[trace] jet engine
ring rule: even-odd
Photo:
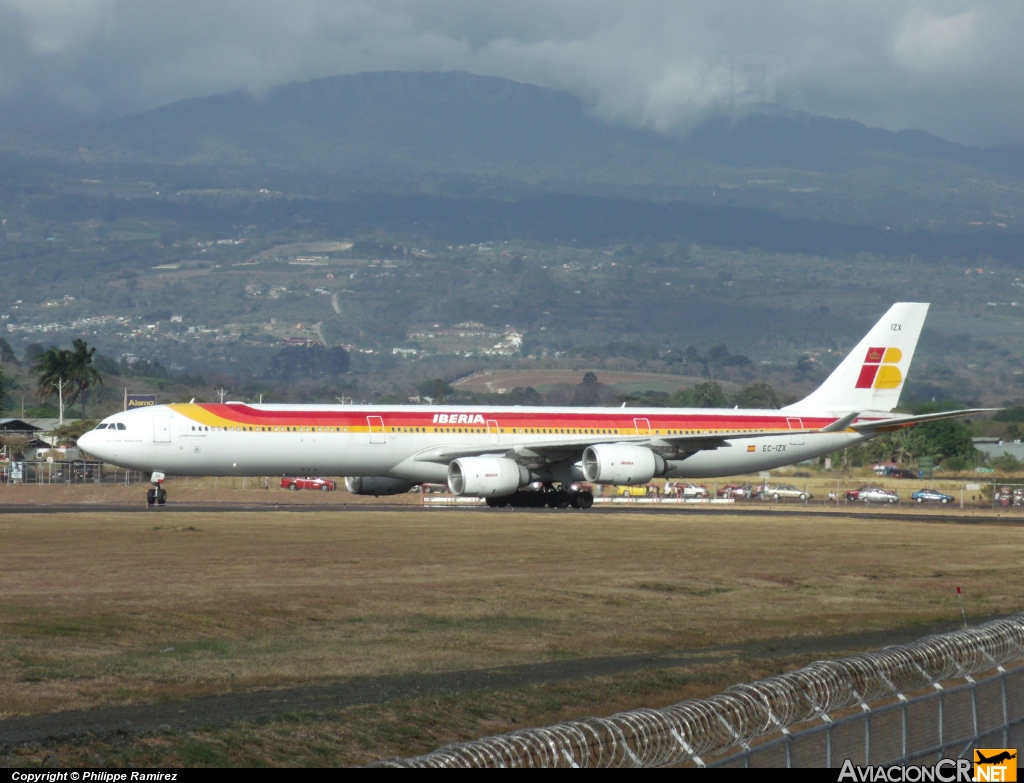
[[[386,477],[356,477],[345,477],[345,486],[350,493],[358,495],[372,495],[376,496],[402,494],[407,492],[414,486],[413,482]]]
[[[448,470],[448,483],[450,491],[458,496],[497,497],[510,495],[530,482],[529,471],[511,459],[496,457],[468,457],[456,459],[450,464]]]
[[[584,451],[582,461],[584,478],[589,482],[603,484],[643,484],[666,471],[666,465],[664,459],[647,448],[623,444],[597,444],[587,447]]]

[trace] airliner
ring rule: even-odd
[[[256,405],[239,402],[170,404],[121,412],[106,418],[77,441],[81,450],[110,463],[151,474],[148,504],[166,504],[165,476],[340,475],[351,493],[377,496],[403,493],[422,483],[446,483],[453,495],[483,497],[490,506],[525,505],[589,508],[594,494],[580,484],[642,485],[654,478],[713,478],[764,471],[832,453],[886,433],[924,422],[981,413],[992,409],[971,409],[912,416],[894,413],[930,305],[923,303],[895,303],[813,394],[782,409],[586,408],[399,405]]]

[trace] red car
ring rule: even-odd
[[[309,489],[314,489],[324,491],[336,491],[336,483],[327,479],[319,477],[283,477],[281,481],[281,488],[285,488],[290,490]]]
[[[717,496],[724,498],[749,499],[751,496],[751,489],[749,485],[732,484],[728,484],[717,489]]]

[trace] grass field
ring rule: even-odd
[[[392,513],[367,511],[342,514],[66,514],[0,515],[0,717],[394,673],[434,672],[564,658],[714,646],[755,640],[890,628],[959,617],[955,588],[962,585],[970,614],[985,617],[1024,607],[1024,585],[1017,576],[1024,549],[1024,528],[1013,526],[844,520],[809,514],[752,519],[711,514],[649,515],[420,512]],[[264,725],[226,728],[205,733],[206,761],[185,751],[199,741],[193,734],[143,738],[101,752],[146,763],[310,763],[363,761],[396,752],[419,752],[451,739],[544,720],[645,704],[656,706],[765,673],[757,667],[730,659],[717,666],[619,677],[508,694],[478,694],[452,701],[426,699],[348,710],[346,719],[302,716]],[[95,764],[96,748],[88,744],[63,747],[60,758]]]
[[[577,370],[520,370],[516,369],[500,370],[470,376],[454,382],[453,387],[461,391],[484,393],[494,393],[503,388],[510,390],[517,387],[532,387],[545,392],[555,385],[564,384],[575,385],[580,383],[588,370],[584,368]],[[638,372],[611,371],[597,368],[596,373],[601,383],[608,385],[621,392],[641,392],[647,390],[662,391],[671,393],[680,388],[707,380],[702,377]],[[724,382],[722,387],[732,391],[735,384]]]

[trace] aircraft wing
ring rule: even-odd
[[[754,439],[784,435],[812,434],[823,431],[813,429],[791,430],[761,431],[760,432],[722,431],[681,435],[656,435],[644,434],[628,436],[590,435],[575,437],[569,440],[542,442],[528,444],[446,445],[428,448],[415,456],[414,461],[431,462],[446,464],[457,458],[488,454],[505,456],[526,465],[547,464],[573,459],[578,460],[587,446],[605,443],[627,444],[647,447],[656,453],[668,459],[679,459],[699,451],[730,447],[729,440]]]
[[[975,409],[965,409],[912,416],[901,416],[857,423],[848,426],[859,433],[874,433],[894,431],[927,422],[956,418],[1002,410],[1001,408],[979,408]]]

